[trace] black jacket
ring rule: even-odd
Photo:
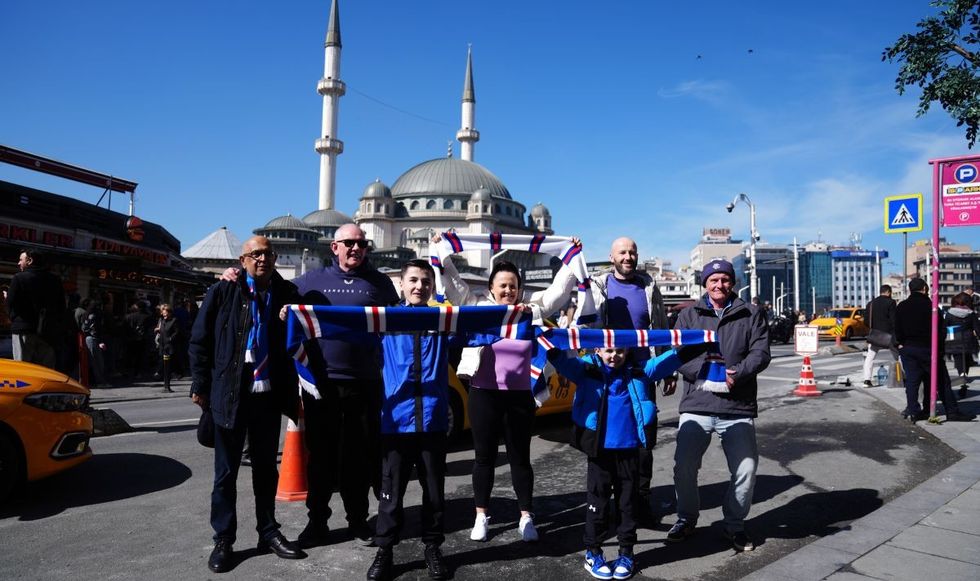
[[[980,322],[974,312],[967,309],[953,307],[945,313],[945,321],[947,328],[953,331],[952,336],[945,341],[945,352],[949,354],[976,354],[980,346],[977,339],[980,334]]]
[[[252,324],[245,271],[239,270],[237,282],[220,281],[209,289],[193,326],[189,347],[192,376],[191,394],[198,394],[209,399],[215,425],[228,429],[234,426],[241,395],[241,377],[249,328]],[[283,305],[297,302],[298,294],[294,285],[284,280],[278,273],[274,273],[270,282],[272,315],[269,327],[269,370],[272,389],[280,412],[295,419],[298,411],[298,381],[293,360],[286,352],[285,324],[278,315]]]
[[[31,267],[13,276],[8,292],[7,302],[11,323],[11,332],[15,334],[31,334],[41,332],[47,340],[60,339],[66,330],[66,313],[65,298],[61,280],[55,275],[44,269]]]
[[[720,352],[724,358],[726,367],[735,370],[735,384],[730,393],[725,394],[696,389],[695,382],[705,360],[704,352],[680,366],[680,373],[684,380],[684,389],[678,412],[708,415],[727,414],[753,418],[757,416],[757,375],[767,367],[771,359],[768,337],[768,327],[763,310],[748,304],[736,297],[719,318],[707,303],[707,295],[703,295],[696,304],[683,310],[678,317],[675,329],[707,329],[716,331]],[[681,360],[688,360],[688,351],[704,350],[699,346],[681,348]]]
[[[911,292],[909,297],[897,305],[896,312],[896,325],[895,336],[897,344],[906,347],[931,348],[931,327],[932,305],[931,299],[926,295],[919,292]],[[940,352],[942,352],[945,339],[945,323],[942,317],[938,317],[938,324],[940,328],[939,332]]]
[[[888,296],[880,295],[869,302],[866,308],[867,323],[871,329],[876,329],[891,334],[895,333],[896,302]]]

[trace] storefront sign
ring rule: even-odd
[[[143,274],[137,271],[113,269],[97,269],[97,277],[101,280],[106,280],[128,282],[145,286],[162,286],[162,279],[155,277]]]
[[[144,261],[162,265],[169,265],[168,255],[163,253],[153,251],[148,249],[132,246],[109,240],[95,238],[93,241],[93,250],[119,255],[139,258]]]
[[[7,223],[0,223],[0,239],[32,243],[37,243],[51,246],[71,248],[74,247],[74,237],[70,235],[47,231],[40,231],[35,228]]]

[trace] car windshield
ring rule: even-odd
[[[851,310],[836,309],[838,310],[832,310],[828,312],[827,317],[830,318],[842,318],[840,319],[850,318],[852,314]]]

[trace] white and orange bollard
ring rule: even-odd
[[[288,423],[280,468],[276,500],[289,502],[306,500],[308,491],[308,483],[306,470],[308,454],[304,442],[305,423],[302,403],[299,404],[298,422],[294,422],[290,419]]]
[[[821,396],[822,392],[817,387],[815,380],[810,358],[809,356],[804,356],[798,387],[793,392],[795,395],[804,397]]]

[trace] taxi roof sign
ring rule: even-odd
[[[923,231],[922,211],[923,207],[923,197],[921,193],[915,193],[886,197],[884,201],[884,232],[889,233],[897,233]]]

